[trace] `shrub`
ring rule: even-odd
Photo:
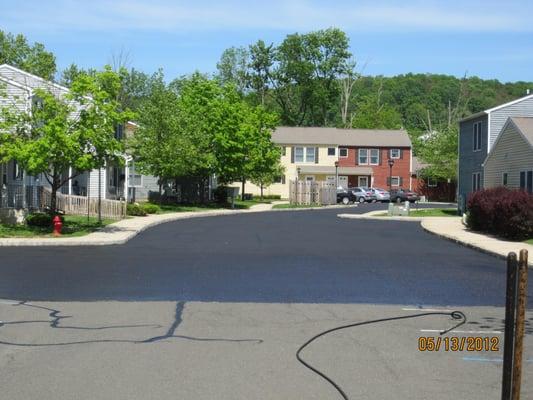
[[[156,205],[157,204],[146,203],[142,205],[142,209],[148,214],[154,214],[160,212],[161,210],[160,206]]]
[[[51,227],[53,222],[53,218],[50,214],[42,213],[35,213],[28,215],[26,218],[26,224],[29,226],[39,227],[46,228]]]
[[[533,237],[533,195],[521,190],[512,190],[502,187],[476,191],[470,195],[467,202],[467,223],[470,228],[475,230],[488,232],[504,238],[515,240],[524,240]]]
[[[279,200],[281,199],[281,195],[274,195],[270,194],[272,195],[263,195],[263,199],[268,200]]]
[[[134,203],[132,204],[128,204],[127,207],[127,215],[134,216],[145,216],[148,214],[147,213],[138,203]]]
[[[229,188],[226,186],[217,186],[213,193],[214,198],[216,203],[220,204],[224,204],[227,203],[228,193]]]

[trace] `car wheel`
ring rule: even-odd
[[[359,203],[364,203],[365,202],[365,198],[364,197],[360,197],[358,200]]]
[[[349,198],[348,197],[344,197],[342,198],[342,202],[344,205],[348,205],[350,202]]]

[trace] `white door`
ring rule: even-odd
[[[336,177],[333,175],[328,175],[330,176],[326,176],[326,182],[331,184],[335,184],[336,180]]]
[[[359,176],[358,179],[358,186],[363,187],[368,187],[368,177],[364,176]]]
[[[313,175],[306,175],[305,177],[305,181],[308,182],[314,182],[315,180],[315,176]]]
[[[348,176],[338,176],[338,186],[339,186],[343,188],[347,188],[348,186]]]

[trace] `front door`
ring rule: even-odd
[[[338,186],[339,186],[343,188],[347,188],[348,186],[348,176],[338,176]]]
[[[366,176],[359,176],[358,179],[358,186],[361,187],[368,187],[368,177]]]

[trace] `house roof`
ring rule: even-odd
[[[411,147],[411,142],[406,130],[343,129],[315,127],[278,127],[272,136],[272,140],[278,144],[292,145],[303,144],[325,145],[346,146],[365,146],[388,147],[392,146],[405,147]]]
[[[460,120],[460,122],[466,121],[481,116],[490,114],[492,112],[523,101],[529,99],[533,98],[533,94],[528,94],[530,95],[527,95],[509,102],[493,107],[482,111],[468,116]]]
[[[413,156],[412,159],[412,171],[410,172],[416,173],[424,168],[428,167],[429,165],[430,164],[424,163],[415,156]]]
[[[66,87],[58,84],[28,72],[21,69],[8,64],[0,64],[0,70],[6,68],[10,70],[26,76],[40,82],[45,85],[54,87],[62,91],[68,92],[70,90]],[[29,81],[25,81],[24,83],[18,82],[26,86],[34,88]],[[1,70],[0,73],[1,75]]]

